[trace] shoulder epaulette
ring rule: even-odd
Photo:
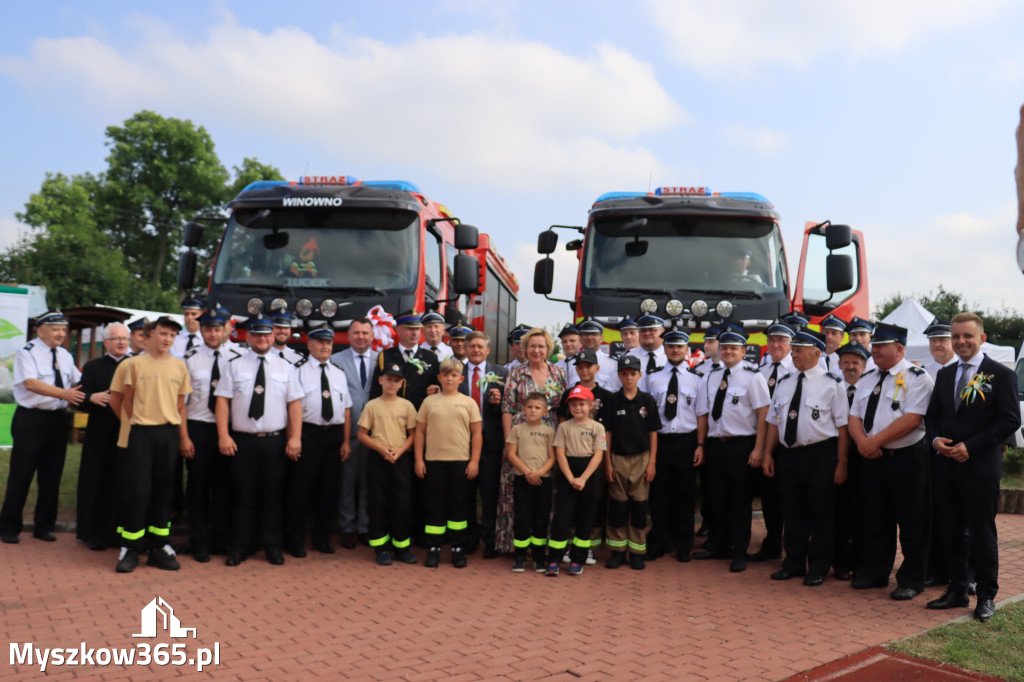
[[[308,356],[305,356],[295,362],[294,365],[295,367],[299,367],[305,364],[308,360]]]
[[[862,373],[861,377],[867,376],[875,371],[874,368],[872,368]]]
[[[190,358],[195,355],[198,351],[198,347],[193,347],[193,348],[189,350],[184,354],[183,359],[187,359]]]
[[[743,367],[744,370],[752,372],[759,373],[759,368],[758,368],[754,366],[744,364]]]
[[[694,368],[690,367],[687,367],[688,371],[698,376],[699,377],[703,377],[704,373],[701,372]]]
[[[334,366],[340,370],[344,373],[345,371],[338,363],[333,360],[329,360],[328,363],[329,364]]]
[[[228,349],[233,353],[234,353],[234,357],[230,358],[229,357],[229,361],[234,359],[238,357],[242,357],[243,354],[237,349],[235,348],[230,348],[232,349]]]
[[[826,372],[826,375],[838,383],[842,382],[842,378],[830,372]]]
[[[915,365],[913,365],[909,368],[912,373],[916,375],[921,375],[926,373],[926,370],[922,368]]]
[[[785,380],[793,376],[793,374],[791,373],[787,373],[777,379],[777,382],[780,383]]]
[[[28,343],[22,348],[25,350],[30,350],[32,349],[34,345],[34,341]]]
[[[244,356],[240,354],[235,357],[229,359],[229,360],[227,361],[232,362]]]

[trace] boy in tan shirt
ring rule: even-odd
[[[514,515],[513,528],[514,535],[513,572],[524,572],[526,549],[532,545],[535,570],[540,573],[545,571],[545,547],[547,543],[548,523],[551,507],[551,483],[550,472],[555,462],[555,452],[552,444],[555,436],[555,431],[541,420],[548,410],[547,398],[541,393],[530,393],[526,398],[523,410],[526,421],[512,427],[506,440],[508,461],[514,467],[513,496]]]
[[[415,474],[424,481],[425,533],[430,545],[424,566],[436,568],[439,562],[442,541],[447,529],[452,548],[452,564],[459,569],[467,564],[463,547],[467,536],[469,505],[469,481],[477,476],[482,443],[482,421],[479,408],[474,400],[457,390],[463,378],[463,366],[460,361],[450,358],[440,363],[438,378],[442,392],[426,397],[419,410],[414,444],[415,452]]]

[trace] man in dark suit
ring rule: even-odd
[[[429,350],[419,347],[422,326],[420,315],[413,311],[408,311],[396,316],[398,344],[382,351],[378,354],[370,389],[370,399],[380,397],[382,390],[379,380],[385,366],[398,364],[404,368],[405,383],[398,394],[413,403],[414,407],[418,410],[426,396],[439,390],[437,379],[439,361],[436,355]]]
[[[353,550],[358,536],[366,537],[368,530],[367,497],[367,448],[359,442],[357,425],[365,404],[369,399],[372,384],[371,380],[378,352],[372,349],[373,328],[369,320],[364,318],[352,321],[348,331],[350,347],[332,356],[332,360],[344,370],[348,384],[349,394],[352,400],[351,413],[352,436],[350,457],[341,465],[341,493],[339,497],[339,509],[341,532],[341,546]]]
[[[484,559],[495,558],[499,555],[495,548],[495,531],[501,467],[504,448],[504,437],[500,405],[507,369],[503,366],[487,362],[491,340],[487,334],[477,331],[468,335],[466,341],[467,360],[463,372],[465,379],[459,386],[459,391],[473,398],[480,408],[483,421],[483,443],[477,480],[479,487],[482,510],[479,526],[479,535],[484,545],[483,555]],[[475,508],[469,516],[475,520]],[[472,494],[471,499],[475,502],[476,496]]]
[[[925,420],[927,437],[936,451],[933,457],[934,495],[940,539],[950,577],[949,587],[941,597],[926,604],[929,609],[945,609],[968,606],[968,555],[972,560],[977,586],[977,601],[974,617],[985,623],[994,613],[994,599],[997,593],[998,551],[995,517],[1002,467],[1002,443],[1021,425],[1015,372],[982,354],[981,345],[986,339],[981,318],[972,313],[960,313],[953,318],[951,325],[953,347],[961,362],[939,369]]]

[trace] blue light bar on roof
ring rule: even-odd
[[[410,182],[399,180],[387,180],[385,181],[362,181],[362,186],[411,192],[413,193],[422,194],[418,186]]]
[[[603,201],[612,200],[628,199],[645,196],[648,194],[644,192],[608,192],[600,196],[595,200],[595,204]]]
[[[761,194],[749,192],[721,192],[720,196],[732,199],[760,202],[771,204],[771,202]]]
[[[282,185],[287,185],[288,181],[282,181],[263,180],[259,181],[255,181],[246,186],[243,191],[263,190],[268,189]]]

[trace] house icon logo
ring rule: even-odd
[[[141,633],[131,635],[136,638],[152,638],[157,636],[158,631],[162,630],[167,632],[171,637],[180,638],[187,638],[189,633],[196,639],[196,628],[182,628],[179,619],[173,614],[173,609],[163,598],[158,596],[141,609]]]

